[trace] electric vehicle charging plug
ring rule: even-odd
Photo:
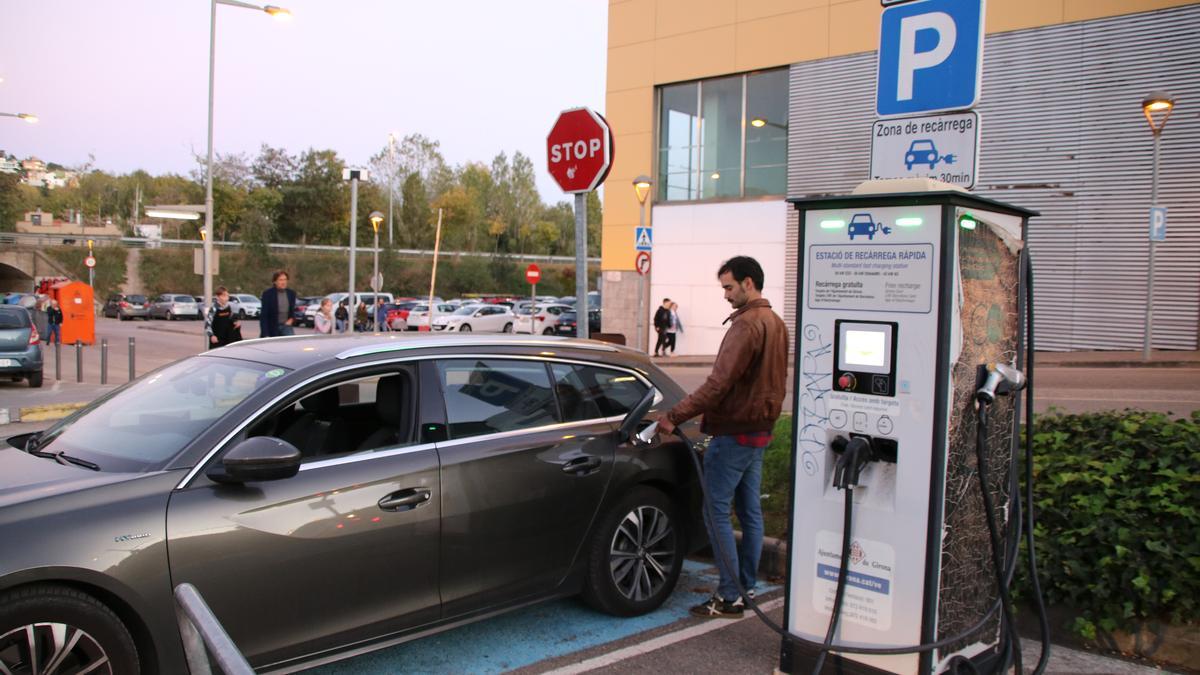
[[[986,364],[987,377],[984,383],[976,392],[976,400],[983,402],[990,403],[995,400],[996,395],[1007,395],[1024,388],[1026,381],[1024,373],[1012,366],[1002,363]]]
[[[838,489],[845,489],[858,487],[862,469],[869,463],[876,460],[870,442],[864,437],[852,437],[848,441],[838,436],[831,444],[831,448],[838,457],[834,465],[833,486]]]

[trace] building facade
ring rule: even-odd
[[[785,198],[849,192],[869,174],[880,0],[614,0],[610,3],[606,116],[614,131],[617,153],[605,190],[602,257],[605,332],[636,333],[639,288],[644,288],[644,324],[665,296],[679,303],[684,332],[677,342],[682,354],[715,354],[729,310],[714,279],[720,262],[735,254],[753,255],[764,264],[766,295],[791,324],[795,316],[797,221]],[[979,171],[973,192],[1042,212],[1030,222],[1029,245],[1034,264],[1038,347],[1048,349],[1140,349],[1146,296],[1152,135],[1139,105],[1151,90],[1170,91],[1178,105],[1163,132],[1158,203],[1168,208],[1168,239],[1155,247],[1154,347],[1162,349],[1196,349],[1200,310],[1200,33],[1200,3],[1195,0],[988,0],[980,117]],[[633,264],[638,205],[631,183],[641,173],[655,178],[647,219],[653,227],[653,261],[647,284],[640,284]]]

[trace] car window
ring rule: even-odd
[[[30,321],[28,313],[24,308],[0,308],[0,329],[11,329],[24,328],[30,326]]]
[[[173,299],[177,302],[195,302],[195,298],[191,296],[178,295]]]
[[[142,295],[131,295],[124,297],[128,302],[141,304],[146,302],[146,297]]]
[[[604,396],[594,382],[588,383],[584,381],[582,368],[568,364],[552,364],[552,373],[554,380],[554,387],[560,409],[564,421],[582,421],[605,417],[601,409],[600,400]]]
[[[625,415],[636,405],[645,394],[647,387],[643,382],[630,373],[592,366],[579,366],[581,378],[587,387],[594,387],[598,394],[596,401],[605,417]]]
[[[450,439],[456,439],[500,432],[532,428],[558,422],[555,403],[548,374],[544,362],[492,359],[442,360],[438,365],[445,403]]]
[[[191,358],[171,364],[101,398],[47,431],[38,449],[81,457],[99,464],[104,471],[141,471],[155,467],[172,458],[196,437],[248,396],[288,370],[271,365],[208,356]]]

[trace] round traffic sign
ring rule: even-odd
[[[570,193],[583,193],[591,191],[604,181],[612,164],[613,143],[611,130],[602,116],[587,108],[576,108],[562,112],[551,129],[547,139],[549,173],[564,191]]]
[[[85,259],[85,263],[86,267],[90,268],[94,268],[96,264],[96,258],[92,255],[88,255]]]
[[[638,273],[644,276],[649,273],[651,266],[651,254],[647,251],[639,251],[635,259],[635,267]]]
[[[536,264],[530,263],[525,271],[525,277],[527,282],[534,285],[539,282],[541,276],[540,269]]]

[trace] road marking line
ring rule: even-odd
[[[574,675],[609,666],[640,655],[649,653],[676,643],[726,627],[756,616],[752,611],[748,611],[744,616],[738,619],[711,619],[703,623],[605,654],[582,661],[578,663],[548,671],[543,675]],[[785,599],[781,597],[763,603],[760,607],[765,613],[783,605]]]

